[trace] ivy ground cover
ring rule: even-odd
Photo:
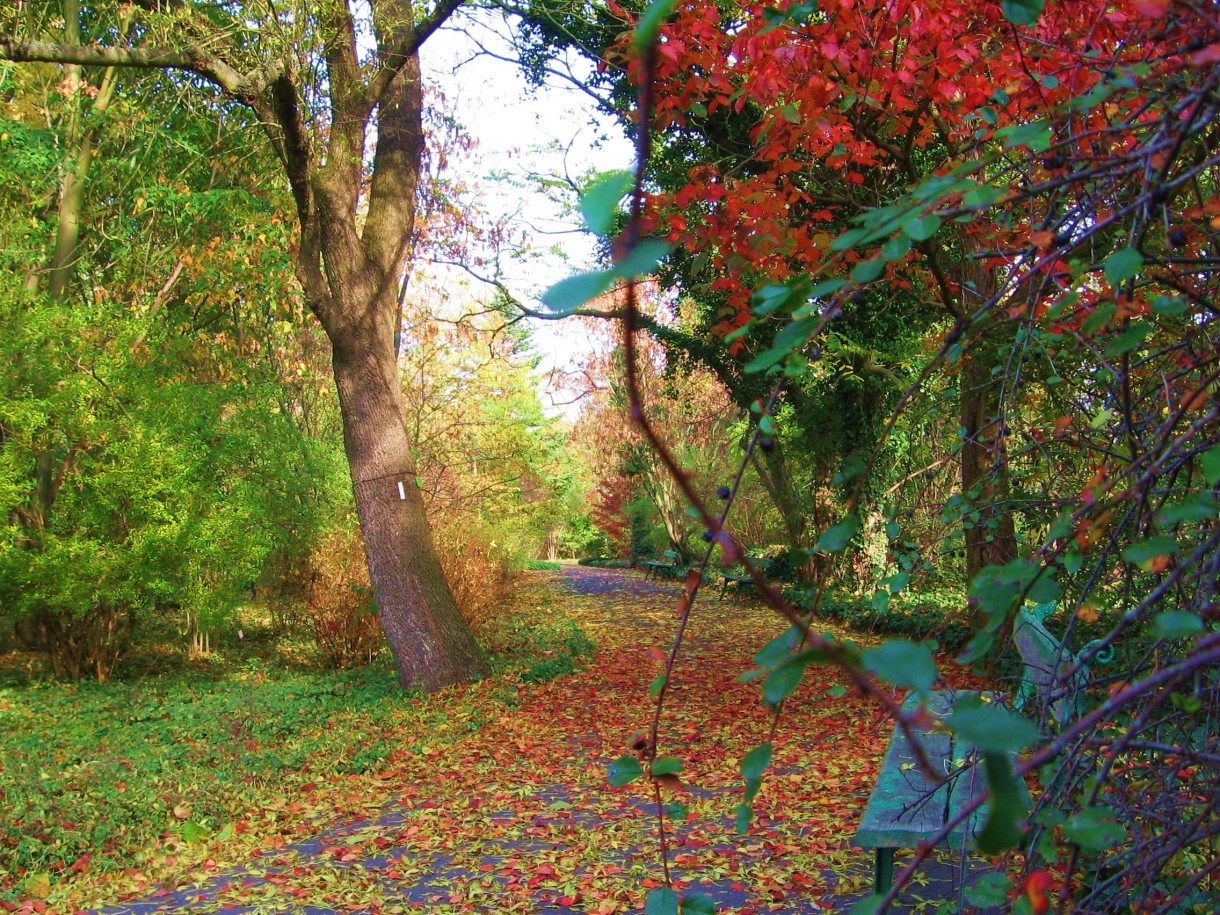
[[[38,911],[104,911],[115,915],[186,910],[204,911],[428,913],[575,911],[605,914],[638,911],[648,890],[660,884],[656,811],[649,788],[641,780],[617,789],[607,783],[607,766],[645,732],[654,710],[648,692],[672,633],[678,588],[641,581],[637,573],[573,568],[543,575],[558,588],[549,610],[569,617],[599,648],[585,669],[538,684],[512,685],[502,678],[425,699],[403,697],[404,706],[426,711],[398,718],[400,746],[371,771],[298,782],[291,777],[263,792],[263,808],[230,825],[175,842],[167,833],[137,866],[102,877],[78,876],[70,891],[41,899],[33,886],[18,907]],[[890,724],[828,671],[819,683],[813,676],[789,704],[774,746],[773,768],[754,803],[755,816],[744,836],[736,833],[734,809],[741,800],[740,757],[767,738],[771,715],[759,702],[757,685],[738,682],[755,650],[780,628],[764,608],[711,598],[697,609],[666,705],[658,753],[684,759],[684,769],[664,787],[666,802],[680,804],[666,823],[677,890],[706,893],[731,913],[845,910],[868,889],[870,855],[849,845],[889,737]],[[948,884],[914,888],[906,902],[945,896]],[[447,714],[425,713],[431,703],[444,703]]]

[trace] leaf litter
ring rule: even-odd
[[[490,681],[429,697],[451,711],[431,734],[403,734],[403,745],[377,773],[317,784],[251,818],[237,839],[203,841],[188,870],[173,856],[155,856],[139,871],[97,879],[74,889],[69,910],[89,907],[86,897],[109,900],[108,915],[238,907],[247,912],[309,912],[432,913],[574,911],[607,915],[640,910],[647,890],[664,885],[659,865],[657,815],[650,785],[643,778],[617,789],[607,782],[607,767],[645,733],[655,709],[648,688],[661,672],[672,634],[679,586],[642,581],[638,573],[571,567],[559,573],[537,573],[556,594],[537,603],[574,621],[599,647],[584,670],[525,688],[490,720],[478,708],[506,684]],[[886,748],[890,724],[831,667],[810,668],[801,689],[789,699],[747,832],[737,835],[734,808],[742,801],[741,757],[767,739],[772,715],[760,700],[758,685],[739,681],[755,651],[784,628],[762,604],[709,597],[697,605],[664,708],[657,755],[681,758],[681,775],[662,779],[664,801],[672,806],[665,819],[675,890],[707,893],[724,913],[844,911],[869,889],[871,855],[849,845]],[[455,738],[463,719],[478,729]]]

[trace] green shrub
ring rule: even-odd
[[[942,647],[951,650],[961,649],[973,635],[964,596],[953,591],[903,591],[886,599],[868,598],[837,590],[825,592],[814,618],[840,622],[856,630],[886,635],[906,636],[914,639],[935,638]],[[808,609],[812,606],[813,591],[794,588],[785,592],[789,600],[798,606]]]
[[[0,357],[9,368],[0,378],[0,527],[0,610],[48,653],[58,677],[108,679],[127,650],[130,633],[143,622],[169,617],[201,647],[208,641],[199,635],[229,617],[271,556],[300,550],[315,528],[321,494],[330,490],[315,472],[320,445],[309,441],[278,406],[275,385],[196,383],[172,333],[134,321],[124,308],[64,308],[41,300],[13,301],[0,296]],[[155,367],[140,361],[133,337],[159,350]]]
[[[615,558],[593,557],[585,557],[578,560],[579,565],[588,567],[609,568],[630,568],[631,566],[628,560]]]

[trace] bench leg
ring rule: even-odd
[[[892,884],[893,874],[893,863],[894,849],[877,847],[875,851],[874,874],[874,894],[882,895],[888,892]]]

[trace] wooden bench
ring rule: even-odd
[[[679,554],[674,550],[664,551],[661,560],[649,560],[639,563],[644,566],[647,578],[654,578],[660,575],[676,578],[683,567],[681,563]]]
[[[1073,653],[1046,628],[1045,620],[1056,611],[1056,603],[1049,602],[1019,610],[1013,628],[1014,642],[1025,666],[1014,704],[1032,718],[1040,718],[1044,710],[1058,726],[1079,715],[1081,693],[1089,678],[1089,667],[1083,664],[1075,674],[1071,673],[1082,656],[1092,655],[1092,661],[1108,664],[1114,657],[1113,648],[1098,641],[1089,642],[1079,653]]]
[[[892,884],[894,851],[901,848],[916,848],[932,839],[967,805],[986,791],[982,767],[968,766],[950,779],[937,783],[929,781],[918,767],[914,750],[905,732],[896,724],[882,767],[853,840],[854,846],[874,850],[874,893],[884,894]],[[955,740],[947,730],[925,731],[915,727],[912,732],[929,762],[947,775],[961,766],[955,764]],[[955,848],[969,847],[985,820],[986,809],[984,804],[946,838],[948,847]],[[927,711],[938,718],[947,714],[954,700],[948,692],[931,692],[926,702]],[[901,707],[904,716],[915,711],[919,704],[919,695],[911,694]],[[955,695],[957,700],[975,694],[961,691]]]

